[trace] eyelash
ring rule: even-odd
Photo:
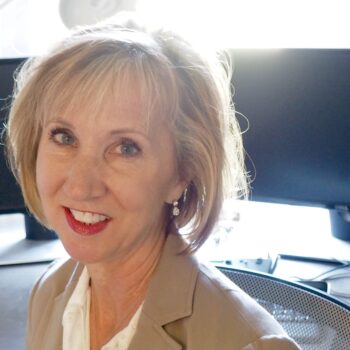
[[[134,147],[135,151],[134,153],[130,154],[122,154],[126,157],[133,157],[137,156],[141,152],[141,148],[139,147],[137,143],[130,139],[126,138],[122,138],[120,142],[117,146],[116,148],[122,148],[120,147],[130,146]]]
[[[74,145],[75,141],[75,139],[71,132],[69,130],[62,128],[55,128],[51,130],[50,129],[49,138],[49,139],[60,146],[70,146]],[[73,143],[71,144],[67,144],[63,142],[60,142],[57,138],[58,135],[64,135],[70,137],[73,141]]]

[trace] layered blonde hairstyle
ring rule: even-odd
[[[52,113],[82,106],[98,111],[115,94],[123,94],[130,81],[138,81],[138,92],[147,117],[159,112],[166,119],[175,143],[177,167],[181,176],[187,180],[188,185],[179,202],[180,214],[174,219],[169,208],[169,225],[178,231],[184,227],[189,244],[187,252],[194,252],[205,242],[217,221],[225,197],[243,197],[247,191],[241,135],[232,104],[230,92],[231,70],[225,55],[214,54],[210,57],[201,54],[191,45],[181,37],[164,29],[150,30],[133,19],[123,17],[112,23],[79,29],[45,56],[28,60],[17,73],[14,97],[7,125],[6,141],[9,161],[13,172],[21,187],[26,205],[39,221],[46,224],[36,184],[36,163],[38,147],[43,125]]]

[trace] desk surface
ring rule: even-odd
[[[207,242],[200,252],[204,259],[218,261],[233,261],[232,266],[243,259],[274,259],[280,254],[284,254],[342,261],[350,261],[350,242],[343,241],[332,236],[328,210],[320,208],[303,207],[251,202],[228,202],[224,208],[222,218],[213,234],[213,238]],[[292,280],[303,279],[311,279],[334,268],[334,264],[322,264],[282,259],[278,259],[274,273],[278,277]],[[350,268],[341,271],[345,277],[329,280],[331,292],[349,295],[349,297],[342,297],[343,301],[350,303]]]
[[[0,280],[0,308],[1,312],[0,321],[0,349],[15,350],[24,349],[25,327],[27,311],[27,304],[30,291],[34,283],[47,268],[48,264],[35,264],[31,265],[5,266],[0,266],[1,279]]]

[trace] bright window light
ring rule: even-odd
[[[336,0],[329,1],[319,0],[219,0],[212,1],[190,0],[167,1],[163,0],[139,0],[138,10],[144,12],[156,22],[159,18],[191,36],[204,45],[239,48],[350,48],[350,22],[348,18],[349,9],[349,2]]]
[[[160,21],[169,25],[204,47],[257,48],[350,48],[350,22],[348,18],[348,0],[175,0],[137,0],[136,9],[148,18],[150,22],[156,24]],[[44,51],[55,42],[68,33],[59,15],[59,0],[0,0],[0,57],[23,57],[39,54]],[[94,1],[108,2],[107,0],[86,0],[86,3]],[[123,0],[126,3],[134,0]]]

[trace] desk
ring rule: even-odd
[[[325,280],[329,285],[329,294],[350,305],[350,266],[340,268],[334,264],[305,262],[285,259],[280,259],[276,265],[276,268],[273,274],[278,277],[290,280],[298,281],[299,280],[306,279]],[[322,273],[322,277],[314,279],[316,276],[320,276]]]
[[[0,321],[0,349],[15,350],[24,349],[25,327],[27,312],[27,304],[30,291],[34,283],[47,268],[48,264],[40,264],[5,266],[0,266],[0,272],[1,276],[0,281],[0,308],[1,312]]]
[[[214,231],[212,238],[201,249],[199,253],[204,259],[219,262],[232,261],[232,267],[245,267],[239,262],[248,259],[275,259],[280,254],[311,257],[318,259],[325,259],[345,261],[350,261],[350,243],[335,238],[331,233],[328,210],[320,208],[305,207],[240,201],[232,201],[226,203],[219,223]],[[310,279],[335,267],[333,264],[322,264],[283,259],[279,259],[273,274],[278,277],[291,280],[302,279]],[[349,277],[331,281],[331,291],[349,295],[349,297],[341,297],[342,301],[350,303],[350,267],[342,272],[348,272]]]
[[[25,239],[24,217],[20,214],[12,214],[10,215],[0,215],[0,266],[18,264],[45,262],[50,262],[56,259],[65,257],[67,254],[59,240],[48,240],[38,241]]]

